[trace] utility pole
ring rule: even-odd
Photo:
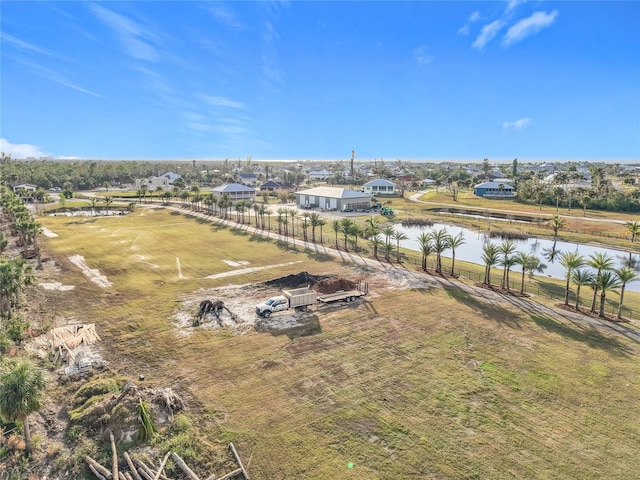
[[[350,175],[353,179],[354,175],[354,166],[355,150],[352,150],[350,165]]]

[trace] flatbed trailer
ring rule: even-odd
[[[334,292],[336,293],[322,295],[317,297],[317,301],[325,304],[340,301],[349,302],[353,302],[358,298],[367,294],[368,292],[368,283],[361,284],[359,281],[357,288],[353,290]]]

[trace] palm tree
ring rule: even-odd
[[[617,314],[617,319],[620,320],[622,319],[622,312],[624,297],[625,289],[627,284],[638,279],[639,277],[637,271],[629,267],[622,267],[622,268],[614,270],[617,276],[620,283],[620,297]]]
[[[309,218],[303,218],[303,220],[300,224],[300,226],[303,230],[303,239],[305,243],[308,241],[308,228],[310,227],[310,223],[308,219]]]
[[[586,264],[596,270],[595,280],[593,286],[594,286],[594,290],[591,308],[592,313],[596,313],[596,300],[599,288],[600,288],[600,278],[603,272],[612,269],[614,265],[614,259],[605,253],[600,252],[590,255],[590,259]]]
[[[636,220],[634,221],[626,222],[625,225],[627,228],[627,232],[631,233],[631,241],[634,242],[637,235],[640,234],[640,221]]]
[[[289,216],[291,220],[291,235],[293,239],[295,245],[295,219],[297,216],[297,211],[293,208],[289,210]]]
[[[585,269],[579,268],[572,271],[571,279],[573,283],[577,286],[576,291],[575,310],[579,309],[580,292],[581,286],[586,285],[593,285],[595,278],[592,273]]]
[[[483,249],[482,259],[485,265],[485,272],[484,279],[483,283],[491,287],[491,268],[497,264],[499,260],[499,251],[497,245],[491,242],[483,244],[482,251]]]
[[[372,216],[373,217],[370,217],[364,221],[366,225],[365,232],[366,236],[372,237],[378,235],[380,232],[380,227],[379,220],[376,218]]]
[[[584,257],[576,252],[562,252],[560,255],[560,259],[559,263],[566,271],[566,277],[565,296],[564,305],[569,306],[569,298],[570,280],[571,280],[573,271],[585,265],[585,261]]]
[[[378,251],[380,247],[384,246],[384,243],[380,237],[380,234],[378,234],[371,237],[370,236],[369,242],[373,249],[373,253],[374,257],[378,258]]]
[[[540,262],[537,256],[523,252],[518,251],[513,258],[514,263],[521,266],[522,269],[521,274],[521,281],[520,294],[523,295],[524,294],[525,274],[527,270],[535,268],[535,265]]]
[[[558,233],[558,231],[564,227],[565,226],[565,222],[558,216],[560,215],[554,215],[549,222],[549,224],[551,227],[554,233],[554,237],[557,237]]]
[[[431,239],[431,234],[426,232],[422,232],[418,237],[419,248],[422,256],[421,261],[423,271],[427,271],[427,259],[430,254],[433,253],[433,245]]]
[[[11,317],[12,305],[19,305],[19,296],[26,288],[34,283],[35,279],[31,265],[22,258],[10,259],[0,258],[0,316]]]
[[[439,229],[434,229],[431,233],[431,238],[434,251],[436,255],[436,273],[442,274],[442,254],[445,250],[449,248],[449,244],[448,240],[449,236],[447,232],[446,227]]]
[[[600,273],[596,280],[596,288],[600,289],[600,294],[599,317],[604,317],[604,311],[606,296],[607,291],[615,290],[621,286],[620,280],[613,271],[605,270]]]
[[[283,217],[287,215],[287,209],[282,207],[277,209],[276,213],[277,213],[278,233],[278,234],[282,234],[282,231]]]
[[[319,227],[323,221],[319,213],[315,212],[312,212],[309,216],[309,221],[311,226],[312,232],[312,242],[314,243],[316,242],[315,231],[316,227]]]
[[[340,231],[344,236],[344,247],[345,251],[348,251],[347,240],[348,242],[348,236],[353,234],[353,229],[355,225],[351,219],[347,218],[343,218],[340,222]]]
[[[501,288],[504,289],[509,290],[509,274],[511,266],[514,264],[513,260],[511,256],[516,250],[516,245],[513,241],[509,240],[504,240],[498,247],[498,251],[501,256],[500,263],[504,267]]]
[[[399,264],[401,259],[400,248],[400,241],[405,240],[409,238],[404,232],[399,231],[395,231],[393,237],[396,241],[397,249],[397,261]]]
[[[335,234],[335,245],[337,249],[338,247],[338,234],[341,230],[341,225],[340,221],[336,219],[332,221],[331,227]]]
[[[0,373],[0,414],[6,421],[13,421],[17,420],[22,422],[26,446],[30,448],[31,437],[28,419],[29,415],[39,410],[44,405],[43,392],[45,385],[43,373],[29,362],[11,362],[7,363]]]
[[[111,196],[105,196],[104,199],[104,203],[105,201],[107,212],[107,216],[109,213],[109,208],[110,206],[113,202],[113,197]]]
[[[317,226],[319,227],[320,231],[320,243],[323,244],[323,226],[325,225],[325,221],[324,219],[320,217],[317,222]]]
[[[395,229],[392,225],[388,225],[383,228],[382,233],[385,237],[385,245],[389,245],[391,243],[390,241],[393,237],[395,233]]]
[[[452,251],[451,275],[454,276],[455,256],[456,249],[466,243],[466,241],[461,231],[458,235],[448,237],[448,246]]]

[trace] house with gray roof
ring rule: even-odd
[[[363,192],[374,195],[388,195],[395,194],[395,184],[389,180],[383,179],[376,179],[368,182],[363,185]]]
[[[318,208],[331,211],[352,211],[367,210],[371,204],[372,195],[344,188],[332,187],[317,187],[309,189],[295,192],[296,200],[296,204],[302,208]]]
[[[516,193],[514,187],[505,182],[489,181],[474,186],[474,195],[486,198],[514,198]]]
[[[248,186],[237,183],[230,183],[214,187],[211,191],[214,197],[221,197],[225,194],[229,194],[230,201],[247,200],[254,202],[256,197],[256,189]]]

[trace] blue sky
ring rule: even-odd
[[[347,159],[355,148],[356,159],[507,160],[640,160],[640,1],[573,2],[513,1],[487,2],[345,2],[247,2],[167,1],[37,2],[8,0],[1,3],[0,148],[16,157],[39,156],[120,159]]]

